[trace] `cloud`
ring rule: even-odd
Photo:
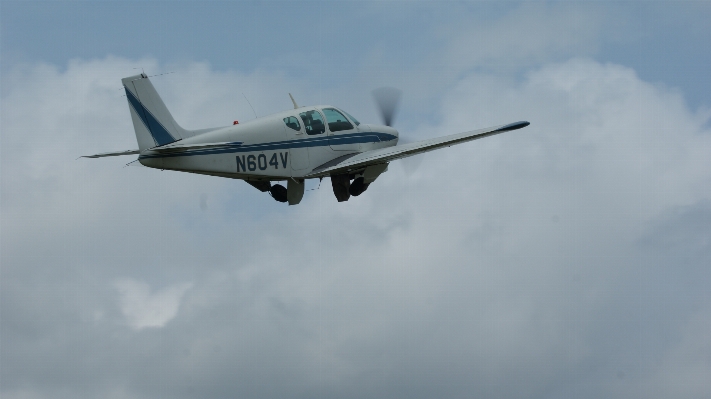
[[[467,69],[474,65],[480,68],[517,69],[568,56],[572,54],[582,55],[595,53],[601,41],[602,20],[606,13],[597,6],[557,6],[529,3],[508,11],[500,18],[488,20],[484,18],[476,22],[472,22],[467,12],[454,17],[454,23],[447,25],[443,33],[446,37],[448,65],[457,65]]]
[[[691,111],[678,91],[642,81],[631,68],[579,58],[532,68],[519,80],[493,73],[469,71],[441,96],[442,122],[411,133],[416,136],[445,134],[524,119],[533,123],[525,129],[428,154],[410,175],[395,163],[360,197],[339,205],[325,180],[319,190],[309,192],[298,207],[286,207],[239,181],[121,166],[124,160],[73,160],[77,155],[135,147],[125,100],[113,86],[138,63],[156,70],[176,70],[186,80],[154,80],[179,122],[190,129],[230,121],[242,87],[256,85],[255,109],[289,109],[289,100],[276,89],[301,85],[300,81],[275,73],[215,72],[205,63],[164,66],[154,60],[111,58],[90,61],[75,60],[65,70],[49,65],[34,65],[17,72],[2,97],[2,333],[3,393],[43,397],[104,397],[107,393],[125,397],[358,396],[420,397],[435,396],[559,397],[708,396],[711,386],[700,378],[687,385],[681,376],[704,374],[704,334],[710,304],[703,282],[708,280],[709,246],[707,221],[711,211],[708,111]],[[645,390],[652,380],[667,390]]]
[[[650,391],[661,392],[661,395],[680,394],[685,397],[705,397],[709,391],[708,376],[711,372],[711,348],[708,343],[707,333],[711,328],[711,313],[707,307],[697,312],[681,328],[681,338],[679,342],[669,348],[655,375],[647,383]],[[656,392],[649,392],[651,397]]]
[[[177,315],[181,299],[184,295],[193,285],[192,283],[185,283],[171,286],[152,294],[150,287],[147,283],[128,279],[123,279],[116,282],[116,287],[120,294],[120,308],[128,323],[133,329],[138,330],[150,327],[163,327]]]

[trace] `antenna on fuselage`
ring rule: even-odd
[[[294,109],[298,109],[299,107],[295,100],[294,99],[291,93],[289,93],[289,96],[294,106]]]
[[[251,109],[252,109],[255,116],[255,120],[256,119],[258,118],[256,112],[249,101],[244,93],[242,93],[245,99],[248,103],[249,104]]]

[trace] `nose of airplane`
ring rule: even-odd
[[[389,126],[383,125],[378,127],[383,131],[381,132],[389,133],[387,134],[392,134],[397,136],[400,133],[394,128]]]
[[[386,126],[383,127],[385,128],[387,133],[392,134],[397,137],[399,137],[399,134],[398,130],[392,127]]]
[[[391,127],[387,127],[386,125],[387,131],[387,133],[394,135],[396,137],[395,142],[396,144],[399,143],[399,133],[397,129]]]
[[[396,141],[399,137],[399,132],[394,128],[389,126],[383,125],[371,125],[371,127],[372,131],[376,132],[385,133],[385,134],[395,136]]]

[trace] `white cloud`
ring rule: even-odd
[[[75,390],[90,374],[98,392],[115,388],[115,378],[126,382],[126,393],[156,397],[158,384],[174,396],[314,396],[318,394],[401,396],[560,396],[583,391],[590,397],[636,396],[640,382],[672,380],[685,373],[685,355],[704,345],[704,325],[690,309],[708,307],[700,264],[708,260],[707,241],[683,239],[708,230],[690,231],[686,222],[673,232],[677,238],[654,253],[639,243],[648,237],[666,237],[670,228],[654,226],[672,209],[694,208],[699,216],[711,213],[706,204],[711,198],[711,145],[706,113],[690,111],[678,92],[640,80],[630,68],[583,59],[544,65],[517,81],[492,74],[470,72],[442,95],[442,124],[424,127],[416,136],[443,134],[525,119],[533,123],[525,129],[428,154],[411,176],[395,163],[363,196],[338,204],[327,181],[296,207],[284,207],[242,182],[137,168],[122,169],[120,160],[72,160],[77,155],[135,146],[124,98],[111,89],[138,61],[110,58],[88,62],[76,61],[65,70],[43,65],[25,69],[3,95],[2,198],[3,234],[3,328],[4,356],[17,366],[5,375],[39,386],[54,372],[49,361],[37,371],[36,356],[59,360],[79,371],[46,386]],[[289,102],[279,89],[300,84],[285,76],[264,74],[216,73],[203,63],[164,67],[149,59],[139,62],[157,70],[177,70],[190,81],[155,80],[178,121],[191,128],[231,120],[232,95],[249,82],[262,81],[255,102],[287,110]],[[114,296],[100,289],[127,275],[135,278],[118,280],[120,314],[132,328],[144,331],[126,338],[109,323]],[[680,265],[677,241],[696,256]],[[695,380],[694,393],[709,393],[711,386]],[[684,339],[678,349],[663,337],[671,336]],[[704,373],[703,358],[695,358],[697,372]],[[683,388],[669,383],[669,397]],[[155,291],[144,280],[165,288]],[[209,208],[199,206],[207,195]],[[96,321],[97,310],[107,315]]]
[[[171,286],[155,292],[151,292],[151,288],[147,283],[130,279],[123,279],[116,282],[115,285],[120,294],[120,308],[128,323],[133,329],[138,330],[150,327],[163,327],[177,315],[182,297],[194,285],[190,283],[184,283]]]

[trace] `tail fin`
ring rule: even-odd
[[[171,143],[180,140],[190,134],[179,126],[170,113],[147,76],[142,74],[122,79],[126,94],[138,144],[141,151],[146,149]]]

